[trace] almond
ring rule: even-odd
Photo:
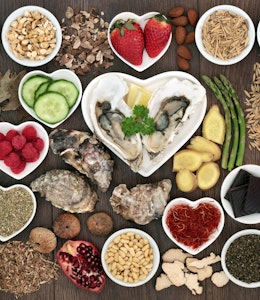
[[[183,58],[184,58],[188,60],[192,59],[192,54],[190,50],[185,46],[183,45],[179,45],[177,48],[177,54]]]
[[[171,9],[168,13],[168,16],[173,17],[177,17],[181,16],[184,12],[184,8],[180,6],[179,7],[175,7]]]
[[[172,24],[176,26],[184,26],[188,25],[189,21],[187,16],[180,16],[172,19]]]
[[[180,69],[184,71],[187,71],[190,67],[189,61],[179,56],[177,56],[177,64]]]
[[[195,32],[190,32],[186,35],[185,40],[185,44],[190,44],[194,42],[195,40]]]
[[[196,24],[198,20],[198,12],[194,9],[189,9],[187,12],[188,20],[190,24],[194,27]]]
[[[184,43],[186,36],[186,29],[182,26],[177,26],[175,32],[175,37],[177,44],[181,45],[182,44]]]

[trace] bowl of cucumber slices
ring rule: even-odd
[[[29,114],[42,123],[51,128],[55,128],[67,119],[76,109],[81,101],[82,93],[82,87],[81,82],[75,73],[66,69],[61,69],[49,74],[39,70],[31,71],[24,76],[19,85],[18,93],[20,102],[23,107]]]

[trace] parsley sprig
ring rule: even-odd
[[[121,124],[122,129],[126,137],[129,137],[137,133],[140,133],[144,135],[149,135],[155,131],[155,129],[154,120],[150,117],[149,116],[149,109],[146,107],[142,105],[135,105],[133,109],[133,116],[124,118]]]

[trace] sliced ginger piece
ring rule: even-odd
[[[176,182],[177,188],[183,192],[190,192],[194,191],[197,187],[197,179],[195,174],[188,170],[184,169],[181,170],[176,173]]]
[[[203,121],[202,128],[202,136],[209,140],[221,145],[223,145],[223,144],[225,137],[226,127],[225,120],[223,116],[220,112],[218,105],[215,104],[210,108],[205,117]]]
[[[162,273],[159,277],[157,277],[155,286],[155,290],[158,291],[162,290],[171,286],[172,284],[172,282],[171,282],[166,274]]]
[[[183,169],[189,170],[192,172],[198,170],[204,161],[208,161],[210,154],[207,154],[193,150],[188,149],[184,149],[179,151],[175,153],[173,160],[173,172],[182,170]]]
[[[221,150],[219,146],[215,143],[201,136],[196,136],[190,140],[190,144],[187,147],[187,149],[196,150],[194,151],[203,152],[210,152],[213,156],[212,160],[215,161],[219,160],[221,156]]]
[[[182,249],[174,248],[167,250],[162,256],[163,263],[164,262],[168,262],[170,263],[176,261],[176,260],[181,262],[184,263],[187,258],[192,257],[192,255],[188,253],[184,252],[183,251]]]
[[[197,178],[198,186],[201,190],[208,190],[216,185],[220,176],[220,169],[217,163],[213,162],[206,162],[197,170],[196,174]]]

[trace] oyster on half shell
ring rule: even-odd
[[[93,87],[93,93],[90,102],[90,116],[94,132],[98,138],[112,149],[116,151],[124,160],[128,162],[132,170],[136,173],[140,168],[143,157],[143,151],[141,139],[139,133],[130,137],[126,137],[122,130],[121,126],[122,120],[126,117],[131,116],[132,112],[131,108],[125,102],[124,97],[128,92],[128,87],[125,81],[119,77],[113,74],[108,74],[99,81],[97,81],[96,86]]]
[[[149,114],[154,120],[156,129],[155,132],[148,136],[143,136],[142,141],[147,151],[152,159],[162,152],[168,144],[172,142],[179,129],[192,113],[195,106],[202,100],[205,95],[205,88],[199,84],[193,83],[188,80],[180,80],[176,78],[173,78],[164,85],[156,90],[153,94],[148,104]]]

